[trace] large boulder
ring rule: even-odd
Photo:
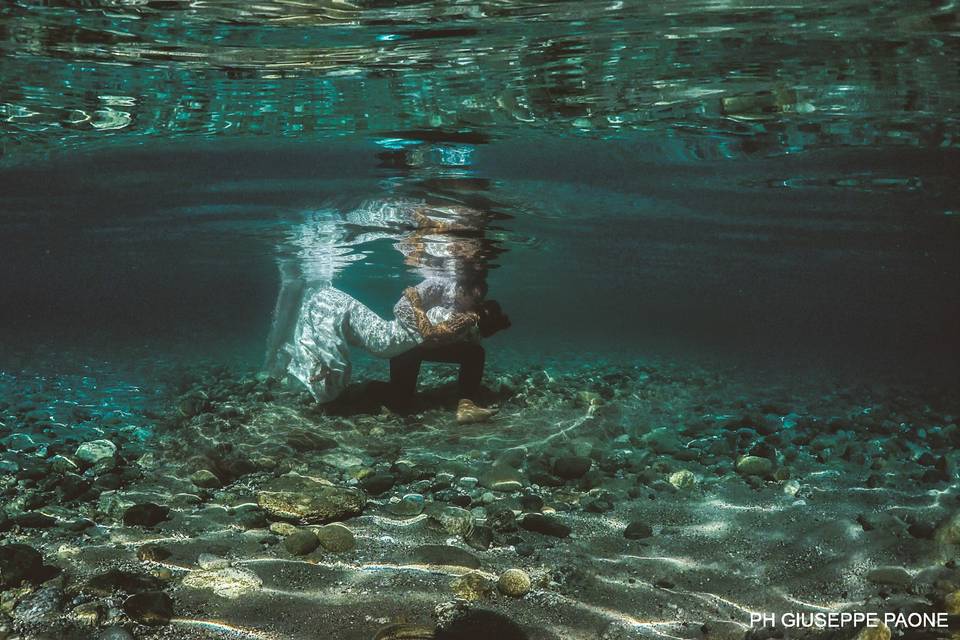
[[[361,513],[366,501],[364,493],[358,490],[345,487],[335,486],[320,480],[294,473],[290,473],[273,480],[257,493],[257,502],[263,509],[276,518],[298,520],[305,523],[323,523],[347,519]]]

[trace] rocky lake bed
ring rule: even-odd
[[[418,407],[403,416],[369,402],[361,384],[334,406],[318,407],[305,394],[264,376],[215,365],[179,372],[162,395],[123,385],[98,396],[92,376],[75,379],[7,374],[0,378],[0,636],[3,640],[205,638],[391,640],[426,639],[625,640],[635,638],[948,638],[960,608],[960,493],[957,486],[957,390],[877,384],[819,388],[814,383],[752,386],[707,369],[676,364],[579,364],[561,367],[490,370],[487,402],[499,410],[486,422],[457,425],[451,373],[429,371]],[[842,612],[947,613],[946,628],[764,629],[751,625],[751,613]]]

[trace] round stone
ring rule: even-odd
[[[476,571],[471,571],[453,580],[450,585],[455,594],[466,600],[479,600],[485,597],[493,590],[493,586],[490,580],[483,573]]]
[[[392,499],[386,508],[391,514],[403,517],[407,517],[419,515],[424,510],[425,500],[423,495],[416,493],[405,494],[401,499]]]
[[[103,460],[111,459],[115,456],[117,449],[116,445],[108,440],[103,439],[83,443],[77,449],[75,455],[78,459],[93,465]]]
[[[355,539],[351,530],[346,526],[339,524],[331,524],[319,528],[316,532],[316,536],[319,540],[320,544],[327,550],[336,553],[349,551],[354,549],[356,545]]]
[[[688,470],[681,470],[671,474],[668,479],[671,485],[672,485],[679,490],[687,490],[692,489],[695,485],[696,479],[693,473]]]
[[[520,569],[513,568],[506,571],[499,577],[498,584],[499,591],[504,594],[513,597],[520,597],[526,594],[531,588],[531,581],[527,573]]]
[[[630,522],[624,531],[624,537],[628,539],[642,539],[650,537],[653,533],[652,527],[649,525],[641,521]]]
[[[206,469],[200,469],[191,475],[190,478],[191,482],[196,486],[202,488],[215,489],[220,488],[222,484],[218,477],[210,471]]]
[[[285,538],[283,544],[287,551],[293,555],[299,556],[308,554],[313,551],[319,546],[320,542],[316,534],[312,531],[308,529],[301,529],[290,535]]]
[[[173,602],[169,595],[160,591],[149,591],[130,596],[123,602],[123,610],[134,621],[147,625],[158,626],[168,624],[173,615]]]
[[[747,455],[740,458],[737,463],[736,470],[740,474],[748,476],[758,476],[762,477],[770,475],[773,470],[773,462],[767,458]]]

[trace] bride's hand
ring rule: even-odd
[[[422,301],[419,293],[415,287],[409,287],[404,290],[404,295],[410,303],[414,308],[418,308],[422,306]]]

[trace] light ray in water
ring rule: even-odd
[[[264,632],[241,627],[216,620],[209,620],[185,618],[173,618],[170,623],[185,626],[202,628],[228,634],[233,637],[254,640],[284,640],[284,636]]]
[[[859,604],[851,601],[842,601],[827,603],[822,605],[804,601],[790,595],[779,589],[774,589],[773,592],[780,596],[789,602],[795,604],[812,609],[825,612],[838,611],[850,606]]]
[[[683,640],[683,639],[665,632],[660,627],[671,628],[681,626],[676,620],[641,620],[620,611],[597,605],[592,605],[560,595],[554,595],[556,599],[562,600],[570,606],[587,610],[593,613],[649,631],[660,637],[676,640]]]

